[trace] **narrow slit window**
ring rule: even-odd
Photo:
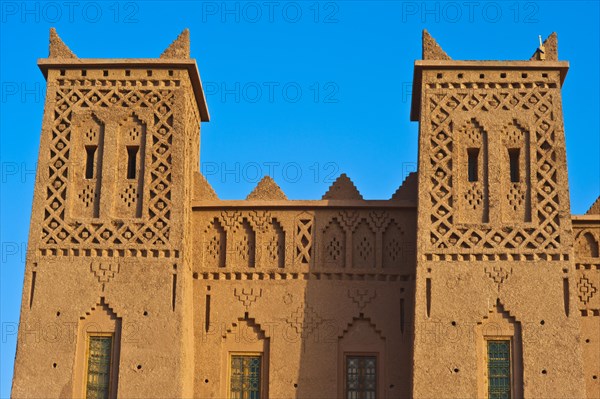
[[[97,148],[96,146],[87,146],[85,147],[86,151],[86,161],[85,178],[88,179],[93,179],[94,177],[94,173],[95,155]]]
[[[112,354],[112,336],[89,336],[87,364],[86,389],[86,398],[108,398],[110,393],[110,382]]]
[[[494,399],[511,398],[512,394],[511,389],[511,361],[510,340],[489,340],[487,343],[487,357],[488,379],[488,399]]]
[[[130,146],[132,147],[127,147],[128,158],[127,169],[127,178],[130,179],[136,179],[137,157],[139,147],[135,146]]]
[[[478,164],[479,148],[467,148],[468,162],[468,182],[474,182],[478,181]]]
[[[516,183],[520,181],[519,165],[520,157],[520,151],[517,147],[516,149],[509,149],[510,174],[510,178],[511,182]]]

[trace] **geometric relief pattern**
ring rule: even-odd
[[[457,152],[462,176],[466,176],[472,173],[478,177],[467,181],[463,177],[459,183],[459,192],[464,193],[458,200],[462,218],[465,223],[487,223],[489,210],[488,203],[488,134],[478,122],[473,118],[457,129],[456,136],[460,145]],[[475,155],[477,160],[474,170],[470,172],[468,164],[469,151],[476,151]],[[439,151],[436,156],[440,160],[446,159],[451,163],[450,155],[443,151]]]
[[[499,291],[502,284],[509,278],[513,271],[512,268],[507,268],[500,266],[490,266],[485,268],[485,273],[497,286]]]
[[[71,173],[72,179],[71,184],[76,195],[71,200],[71,214],[76,218],[93,218],[99,216],[99,203],[102,179],[102,158],[104,142],[104,125],[93,116],[86,118],[79,130],[83,133],[81,139],[76,147],[70,151],[76,153],[72,155],[72,162],[77,168]],[[67,145],[64,140],[60,140],[56,143],[56,147],[62,149]],[[59,185],[61,184],[58,180],[55,184]]]
[[[138,199],[138,195],[136,192],[136,188],[134,184],[128,184],[120,195],[119,195],[121,200],[122,200],[126,207],[129,208],[136,203]]]
[[[264,257],[263,264],[269,268],[284,268],[285,264],[285,235],[281,226],[277,220],[273,218],[271,226],[265,233],[263,236],[266,240],[263,241],[262,256]]]
[[[295,259],[297,263],[304,264],[310,263],[312,251],[312,240],[313,218],[308,214],[302,214],[296,219],[295,228],[295,242],[296,240],[295,249]]]
[[[352,256],[354,268],[375,268],[375,235],[364,218],[362,219],[353,233],[352,239],[353,243],[353,256]]]
[[[599,245],[598,241],[594,237],[594,235],[589,231],[583,232],[585,233],[580,233],[575,245],[575,249],[577,258],[599,258]]]
[[[144,122],[139,119],[136,115],[133,114],[119,123],[118,146],[116,149],[117,161],[117,192],[119,192],[120,201],[113,201],[113,215],[125,218],[132,218],[141,217],[142,211],[142,200],[144,189],[144,169],[146,130]],[[128,170],[131,162],[130,157],[134,159],[133,164],[134,166],[132,171]],[[135,154],[129,154],[129,150],[134,147],[138,148]],[[133,176],[128,175],[132,172]]]
[[[102,291],[104,291],[105,285],[107,283],[119,272],[119,263],[109,263],[93,261],[91,264],[90,268],[96,278],[98,282],[102,284]]]
[[[132,244],[141,244],[156,248],[166,249],[171,231],[171,199],[173,127],[173,102],[174,90],[144,88],[145,82],[134,81],[132,86],[121,86],[119,82],[104,80],[93,81],[91,85],[85,85],[77,80],[59,80],[59,86],[56,90],[55,106],[50,137],[49,159],[47,172],[49,179],[48,185],[45,191],[44,222],[42,229],[42,248],[90,246],[109,246],[113,248],[128,247]],[[72,121],[75,110],[97,110],[111,108],[129,109],[133,108],[148,109],[152,116],[150,145],[149,202],[146,207],[148,218],[147,222],[107,223],[91,223],[81,219],[69,224],[65,220],[65,206],[69,196],[79,196],[82,192],[69,193],[67,181],[70,172],[72,143],[75,135],[83,133],[72,131]],[[135,201],[140,194],[129,191],[122,200]],[[166,81],[165,84],[175,87],[179,85],[179,81]],[[86,199],[90,195],[89,190],[81,199]],[[91,138],[93,133],[86,132]]]
[[[511,183],[509,191],[507,197],[509,208],[515,211],[519,210],[523,206],[525,202],[525,189],[518,183]]]
[[[404,234],[395,221],[392,221],[383,233],[383,268],[398,268],[405,263],[408,263],[409,260],[405,258],[404,251],[408,248],[404,248],[405,243],[404,238]]]
[[[257,301],[257,299],[261,297],[263,292],[261,288],[257,289],[253,288],[240,288],[242,289],[234,288],[234,295],[244,306],[248,310],[253,303]]]
[[[583,276],[580,280],[577,285],[578,289],[578,296],[582,303],[587,305],[592,298],[598,290],[589,280],[587,277]]]
[[[243,218],[241,225],[234,233],[234,246],[235,256],[234,261],[237,266],[255,268],[255,262],[256,235],[250,224],[246,218]]]
[[[357,288],[355,289],[348,289],[348,296],[358,307],[360,311],[364,310],[364,309],[372,300],[376,298],[376,290],[372,290],[367,288],[363,289]]]
[[[215,218],[205,232],[204,253],[202,259],[202,264],[207,267],[225,267],[226,257],[226,235],[225,231],[219,222],[217,218]]]
[[[95,184],[86,183],[83,188],[77,197],[81,200],[81,204],[84,208],[88,208],[96,202],[97,196],[95,193]],[[81,210],[78,206],[77,208]]]
[[[529,139],[529,132],[525,129],[515,120],[503,126],[501,133],[504,150],[502,160],[502,164],[505,170],[501,171],[502,187],[508,187],[508,193],[505,193],[502,199],[502,207],[503,215],[507,221],[522,222],[531,222],[530,181],[530,169],[529,152],[530,148]],[[509,151],[514,149],[519,149],[518,163],[516,166],[518,170],[517,176],[518,181],[512,181],[510,169],[511,161],[509,157]]]
[[[346,246],[346,234],[338,222],[337,218],[334,218],[325,228],[323,232],[323,244],[322,248],[323,252],[323,266],[330,267],[340,268],[345,266]]]
[[[309,305],[302,303],[287,317],[286,322],[303,338],[305,338],[315,331],[325,320]]]
[[[476,211],[480,209],[484,206],[483,201],[484,197],[481,188],[477,187],[479,186],[478,182],[471,182],[469,189],[465,192],[464,199],[466,201],[465,208],[472,208],[473,211]]]
[[[430,251],[435,253],[480,251],[492,253],[505,252],[521,253],[526,252],[535,253],[540,250],[556,253],[560,245],[559,214],[560,207],[557,186],[557,162],[560,158],[556,151],[557,142],[562,135],[561,125],[554,120],[552,91],[557,87],[556,83],[523,84],[519,83],[504,84],[506,88],[497,91],[464,89],[457,85],[452,93],[432,82],[426,88],[426,107],[430,114],[429,134],[430,172],[429,190],[431,210]],[[455,144],[452,115],[455,110],[463,112],[494,112],[499,115],[503,111],[528,113],[533,116],[535,155],[532,164],[536,171],[534,184],[537,222],[535,227],[506,225],[501,228],[478,226],[473,228],[458,226],[455,219],[453,176],[456,172],[450,156]]]

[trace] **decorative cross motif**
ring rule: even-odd
[[[588,279],[588,278],[584,276],[580,280],[578,284],[579,297],[582,302],[587,305],[590,300],[598,290]]]
[[[302,337],[305,338],[317,329],[320,324],[324,321],[312,307],[301,304],[296,310],[291,313],[287,320],[288,324]]]

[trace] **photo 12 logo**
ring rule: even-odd
[[[503,22],[524,23],[530,24],[539,22],[539,6],[537,2],[528,1],[522,2],[490,2],[468,1],[461,2],[431,1],[414,2],[406,1],[402,3],[402,23],[418,21],[425,23],[474,23],[478,22],[495,23]]]
[[[22,103],[40,103],[44,101],[45,95],[45,84],[38,82],[27,82],[23,81],[19,82],[15,81],[2,81],[0,88],[0,95],[1,103],[4,104],[12,102],[15,103],[19,102]]]
[[[291,81],[284,82],[270,81],[259,82],[255,81],[249,82],[220,82],[208,81],[203,83],[205,94],[210,97],[216,98],[223,103],[231,102],[238,103],[297,103],[303,100],[318,103],[331,104],[339,102],[339,93],[340,89],[337,83],[332,81],[322,82],[314,82],[307,84]]]
[[[280,2],[276,1],[254,2],[223,2],[203,2],[201,9],[201,19],[203,23],[211,22],[232,23],[274,23],[278,22],[289,23],[309,22],[330,24],[339,22],[339,5],[335,2]]]
[[[249,162],[243,163],[237,162],[233,163],[217,162],[203,162],[201,165],[202,174],[208,179],[222,183],[233,182],[238,183],[242,182],[257,183],[265,176],[269,176],[277,181],[283,181],[287,183],[297,183],[301,181],[330,184],[335,181],[340,169],[338,164],[334,162],[323,162],[325,163],[314,162],[311,164],[302,164],[294,161],[286,162],[271,161],[267,162]]]
[[[2,23],[57,23],[61,22],[74,23],[79,23],[83,22],[92,23],[106,22],[121,23],[135,23],[139,22],[139,14],[140,8],[138,2],[129,1],[125,2],[89,2],[67,1],[62,2],[46,1],[3,1],[1,4],[1,19]]]

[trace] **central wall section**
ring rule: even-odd
[[[403,206],[370,207],[362,200],[359,207],[327,207],[324,201],[312,201],[315,206],[297,207],[226,207],[226,201],[214,201],[214,208],[195,207],[193,214],[193,257],[195,364],[195,397],[234,397],[239,393],[240,379],[253,377],[244,385],[271,397],[342,397],[352,384],[351,368],[358,365],[375,373],[370,384],[379,397],[395,397],[409,395],[412,333],[412,303],[415,266],[415,208]],[[245,364],[254,366],[244,370]]]

